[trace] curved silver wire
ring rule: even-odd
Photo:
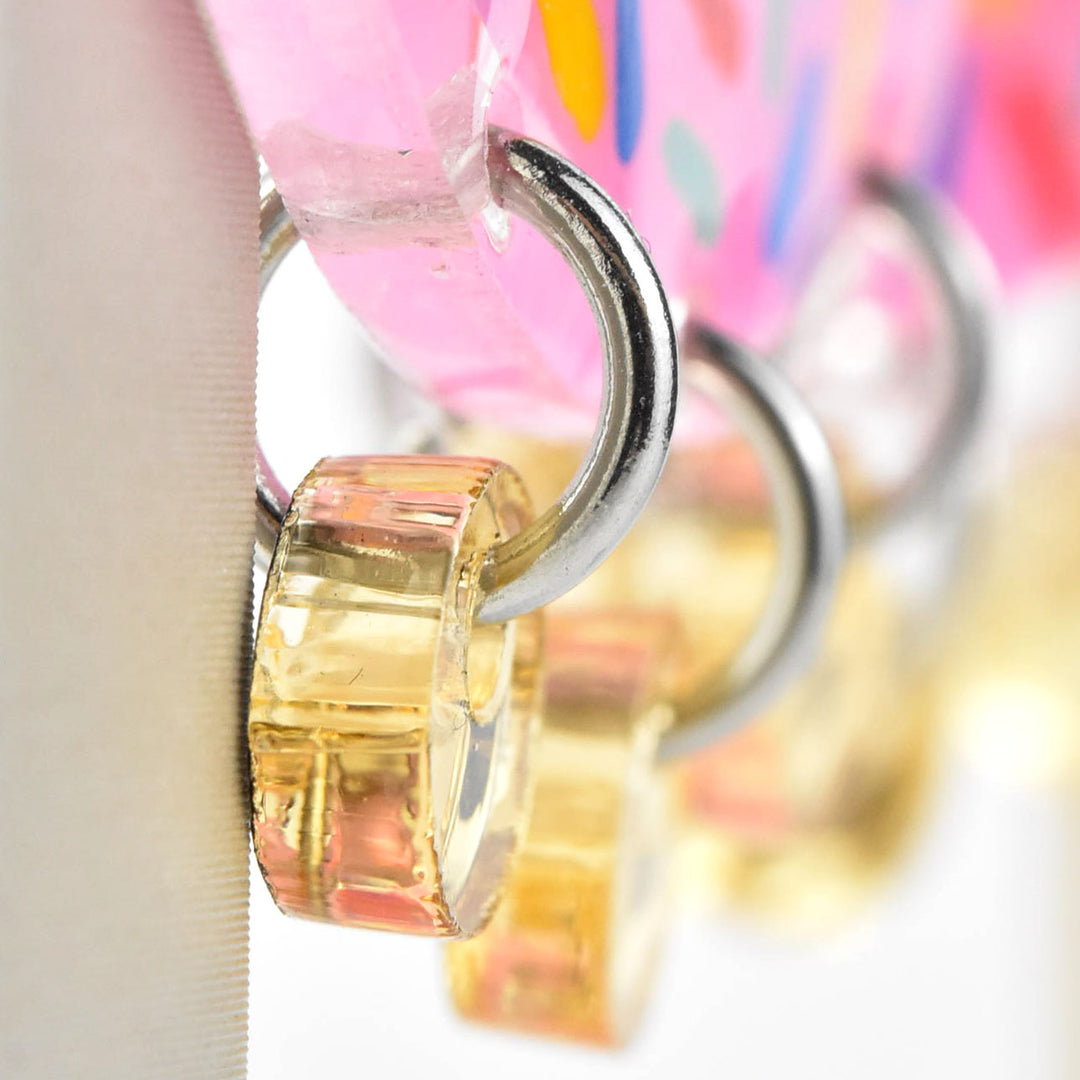
[[[298,241],[299,235],[285,207],[280,195],[272,185],[266,185],[260,201],[260,252],[259,285],[260,298],[264,295],[266,288],[288,253]],[[260,557],[269,566],[280,528],[292,498],[278,479],[264,456],[261,444],[257,442],[255,478],[256,498],[256,546]]]
[[[589,300],[600,331],[604,363],[603,403],[592,443],[580,469],[560,499],[525,530],[493,548],[488,560],[487,595],[477,611],[481,621],[500,622],[548,603],[568,591],[598,566],[625,536],[649,500],[665,462],[674,426],[678,376],[676,337],[664,291],[646,247],[620,208],[584,172],[539,143],[493,128],[489,141],[487,163],[493,197],[501,206],[532,224],[554,244],[574,271]]]
[[[603,403],[592,443],[580,469],[560,499],[527,528],[491,548],[481,582],[486,594],[476,615],[483,622],[503,622],[553,601],[586,577],[620,542],[647,504],[665,462],[673,429],[677,392],[677,346],[665,294],[646,248],[621,210],[592,180],[566,160],[541,144],[494,128],[489,134],[487,163],[493,197],[498,204],[533,225],[554,244],[571,266],[587,295],[599,327],[604,359]],[[261,207],[261,289],[265,286],[298,236],[276,190],[265,194]],[[260,536],[276,533],[290,501],[260,452],[255,476]]]
[[[772,499],[773,517],[779,540],[778,563],[765,613],[734,662],[680,705],[675,722],[662,738],[659,755],[664,761],[700,750],[756,716],[808,665],[822,636],[846,550],[845,508],[837,470],[824,433],[809,408],[777,368],[702,325],[689,324],[682,340],[684,378],[713,403],[734,410],[738,424],[764,465]],[[733,382],[737,393],[725,392]]]
[[[952,484],[975,440],[987,396],[989,356],[988,278],[992,277],[986,255],[937,198],[918,183],[878,170],[869,170],[862,175],[861,186],[865,199],[891,210],[906,227],[930,267],[942,297],[953,341],[954,382],[948,409],[927,452],[905,484],[849,524],[854,536],[861,538],[880,534],[933,502]]]

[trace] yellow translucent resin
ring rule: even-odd
[[[673,773],[672,780],[681,810],[680,887],[789,926],[816,930],[835,922],[859,905],[899,862],[907,841],[915,834],[930,778],[939,715],[929,692],[929,678],[913,648],[915,630],[904,596],[884,576],[875,552],[868,549],[848,557],[825,639],[810,670],[756,722]],[[552,607],[559,614],[620,608],[628,615],[669,618],[680,634],[665,671],[666,694],[676,706],[693,699],[734,661],[765,608],[776,564],[776,544],[769,518],[767,485],[749,444],[735,436],[674,450],[648,508],[620,547],[585,581]],[[462,426],[454,446],[490,445],[515,462],[538,501],[556,497],[580,460],[580,447]],[[845,477],[846,491],[857,487],[851,474]]]
[[[619,609],[669,618],[681,631],[681,646],[669,656],[667,692],[676,705],[695,695],[734,659],[756,626],[767,602],[776,565],[775,541],[768,515],[765,479],[751,447],[741,439],[732,437],[673,450],[650,503],[625,540],[587,579],[553,605],[552,611],[585,613]],[[538,503],[556,499],[574,473],[585,450],[580,446],[463,425],[451,434],[453,447],[467,452],[475,446],[495,446],[501,457],[512,460]]]
[[[817,929],[847,914],[896,862],[906,840],[912,835],[930,772],[934,718],[925,678],[913,662],[904,636],[909,629],[902,601],[878,573],[872,557],[857,554],[845,570],[822,652],[812,669],[758,721],[680,768],[679,786],[689,828],[683,870],[723,898],[757,915],[778,919],[795,928]]]
[[[1080,449],[1071,433],[1025,450],[983,514],[965,566],[947,663],[941,665],[935,680],[935,698],[948,720],[957,749],[980,770],[1002,783],[1034,788],[1076,784],[1080,755]]]
[[[656,700],[657,674],[673,639],[669,621],[630,617],[550,618],[547,651],[547,701],[533,760],[537,786],[528,827],[498,908],[486,930],[472,940],[447,946],[447,962],[453,999],[460,1012],[471,1019],[525,1031],[608,1044],[622,1042],[632,1030],[648,995],[665,914],[665,857],[669,844],[665,789],[653,769],[657,736],[671,718],[670,708]]]
[[[266,586],[256,642],[249,720],[256,856],[275,901],[287,913],[347,924],[450,937],[476,933],[488,916],[522,823],[526,793],[526,752],[538,708],[539,615],[500,625],[473,623],[481,569],[490,546],[518,531],[532,518],[529,503],[516,473],[493,461],[466,458],[368,457],[323,460],[298,487],[280,534]]]

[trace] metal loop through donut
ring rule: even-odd
[[[684,377],[710,401],[732,405],[739,425],[764,465],[772,498],[780,551],[774,581],[764,615],[735,661],[679,704],[676,720],[661,740],[660,758],[669,759],[700,750],[756,716],[812,659],[826,622],[846,547],[845,511],[838,475],[825,435],[809,409],[778,369],[702,325],[691,324],[683,335]],[[725,396],[724,377],[734,383],[738,394]]]
[[[604,360],[603,404],[591,446],[579,471],[559,500],[522,532],[496,545],[488,555],[483,582],[486,593],[476,616],[484,622],[501,622],[552,602],[588,575],[619,543],[647,504],[665,461],[673,429],[677,391],[677,354],[675,334],[663,289],[646,248],[621,210],[592,180],[564,158],[536,142],[493,128],[489,134],[487,162],[492,194],[497,203],[532,224],[558,248],[582,284],[599,326]],[[262,199],[260,285],[263,289],[298,236],[276,190]],[[260,535],[277,530],[289,500],[260,452],[256,477]]]

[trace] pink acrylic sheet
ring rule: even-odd
[[[766,348],[783,332],[812,262],[841,218],[859,168],[872,161],[932,183],[955,199],[989,247],[1006,282],[1014,284],[1080,239],[1080,5],[1071,0],[394,0],[205,0],[219,43],[255,139],[322,271],[392,361],[452,412],[554,434],[590,429],[600,387],[599,340],[583,294],[548,242],[490,205],[482,150],[487,124],[501,124],[548,143],[585,169],[624,207],[649,245],[674,307]]]

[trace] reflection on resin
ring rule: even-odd
[[[489,925],[477,938],[448,946],[447,959],[454,1002],[466,1017],[521,1030],[606,1043],[621,1041],[630,1033],[647,997],[661,934],[666,899],[664,863],[669,842],[665,793],[653,766],[658,734],[671,718],[670,708],[657,701],[659,676],[675,640],[669,619],[622,615],[552,616],[548,626],[546,705],[533,758],[536,786],[531,817],[503,896]]]
[[[254,843],[264,875],[278,905],[286,912],[337,922],[443,936],[474,933],[486,918],[520,827],[526,791],[525,753],[537,707],[540,620],[533,614],[504,625],[473,624],[481,566],[488,548],[527,524],[531,511],[516,474],[494,462],[475,459],[375,458],[326,459],[300,484],[283,527],[264,594],[252,684],[249,731],[254,789]]]
[[[779,361],[827,431],[842,477],[849,518],[855,523],[880,512],[883,502],[895,499],[910,481],[938,437],[954,391],[954,365],[948,353],[955,347],[943,300],[940,281],[908,224],[892,210],[869,202],[850,213],[810,275],[787,332]]]
[[[821,654],[812,669],[774,707],[745,730],[684,765],[678,782],[689,828],[682,868],[701,886],[755,915],[779,920],[794,928],[817,929],[850,912],[896,863],[920,816],[929,777],[936,714],[931,705],[926,672],[915,662],[906,638],[910,629],[901,598],[886,582],[871,554],[855,555],[845,571]]]

